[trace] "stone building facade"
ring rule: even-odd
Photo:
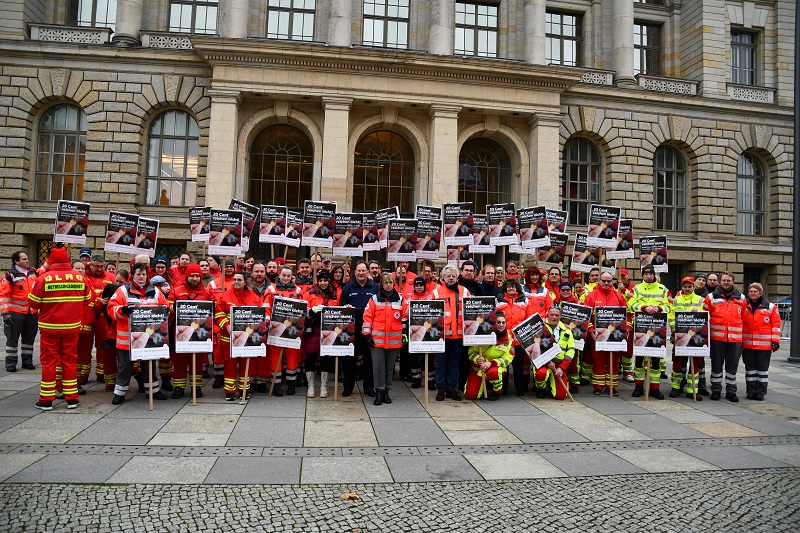
[[[430,0],[56,0],[8,0],[0,34],[0,256],[22,248],[34,254],[51,240],[55,201],[61,197],[92,202],[91,247],[101,248],[108,210],[121,210],[161,219],[160,243],[186,246],[188,204],[226,207],[233,196],[256,203],[302,204],[303,199],[336,200],[344,210],[372,209],[397,204],[410,213],[414,206],[475,199],[480,212],[482,199],[567,208],[571,213],[570,234],[580,230],[588,203],[619,205],[634,222],[635,235],[667,234],[670,246],[671,282],[695,271],[734,271],[739,279],[764,281],[773,300],[790,293],[792,203],[794,2],[787,0]]]

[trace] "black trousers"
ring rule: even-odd
[[[6,338],[6,355],[5,362],[6,368],[15,367],[18,363],[18,353],[21,353],[22,364],[33,364],[33,348],[38,329],[38,313],[30,313],[26,314],[22,313],[11,312],[12,320],[9,324],[4,324],[4,334]]]
[[[710,350],[711,354],[711,392],[721,392],[722,388],[723,374],[723,367],[726,387],[726,393],[730,393],[734,394],[737,392],[736,377],[742,347],[741,343],[727,342],[711,340]]]
[[[768,372],[772,350],[762,350],[742,349],[742,357],[746,371],[746,390],[747,394],[759,394],[763,396],[767,393],[768,381]]]
[[[355,357],[342,357],[341,361],[343,365],[343,387],[344,391],[351,391],[355,388],[356,360],[359,355],[363,357],[362,376],[363,374],[363,385],[365,389],[374,388],[373,378],[372,359],[369,347],[365,339],[361,333],[357,332],[355,337],[354,346]]]

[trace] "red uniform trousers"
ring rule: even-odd
[[[567,389],[564,383],[567,379],[566,372],[563,376],[563,381],[556,378],[554,372],[545,366],[544,366],[536,370],[534,377],[538,389],[549,388],[551,393],[556,400],[564,400],[567,395]]]
[[[283,364],[285,364],[286,370],[286,381],[294,381],[296,378],[297,369],[302,359],[301,350],[289,348],[285,348],[269,345],[267,347],[267,357],[263,358],[258,358],[258,368],[256,372],[258,376],[265,378],[272,375],[278,362],[282,349],[283,351],[283,362],[278,367],[278,372],[274,378],[276,384],[281,382]]]
[[[39,402],[50,402],[55,399],[56,385],[56,367],[62,367],[62,389],[66,400],[78,400],[77,363],[78,333],[64,335],[51,333],[45,330],[40,330],[40,360],[42,368],[42,375]]]
[[[194,359],[195,372],[192,374],[190,387],[202,387],[202,382],[203,362],[207,360],[207,353],[176,353],[171,355],[174,364],[173,375],[173,387],[187,388],[187,377],[189,374],[192,363],[192,359]]]
[[[623,352],[617,351],[612,352],[602,351],[593,351],[592,362],[592,385],[595,390],[601,390],[609,385],[614,388],[618,388],[619,374],[619,365],[620,357]],[[609,359],[611,359],[611,367],[608,369]]]
[[[251,364],[249,370],[249,375],[245,378],[245,371],[247,360],[246,358],[234,358],[230,357],[230,342],[223,341],[219,343],[220,347],[220,354],[223,366],[224,384],[224,391],[226,395],[233,393],[242,388],[248,389],[250,377],[253,373],[253,365]]]
[[[471,400],[475,400],[484,395],[483,384],[483,379],[478,375],[479,367],[472,365],[468,376],[464,391],[465,398]],[[502,380],[505,373],[505,369],[501,372],[499,366],[492,366],[485,374],[486,384],[496,393],[502,392]]]

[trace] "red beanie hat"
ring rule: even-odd
[[[189,264],[186,268],[186,277],[188,277],[192,275],[195,275],[202,276],[202,272],[200,266],[197,264]]]
[[[50,252],[49,257],[49,261],[51,264],[60,263],[70,263],[68,252],[63,248],[53,248]]]

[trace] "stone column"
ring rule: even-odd
[[[244,39],[248,37],[248,24],[249,0],[221,0],[219,4],[218,24],[219,26],[219,35],[223,37],[230,38]]]
[[[633,37],[634,9],[632,0],[613,0],[612,28],[613,42],[613,64],[615,71],[614,81],[619,85],[635,85],[636,81],[634,77],[634,48]]]
[[[350,210],[352,206],[346,203],[351,189],[348,169],[350,160],[352,156],[348,149],[349,137],[349,116],[352,99],[337,97],[323,97],[324,117],[321,183],[315,183],[312,192],[313,198],[328,201],[336,201],[340,210]]]
[[[430,143],[428,193],[427,201],[429,205],[438,206],[446,202],[458,202],[458,127],[457,120],[460,107],[434,104],[429,107],[428,113],[431,120],[430,131]]]
[[[546,4],[545,0],[525,0],[524,11],[524,16],[525,24],[524,28],[525,40],[525,62],[531,64],[545,64],[546,58]]]
[[[530,182],[528,194],[528,205],[545,205],[558,208],[560,192],[559,159],[559,133],[562,117],[560,113],[536,113],[528,120],[530,128],[529,142],[530,172]]]
[[[112,38],[112,43],[117,46],[122,46],[129,47],[141,45],[141,37],[140,32],[142,23],[143,7],[143,0],[117,0],[115,24],[115,32]]]
[[[454,41],[453,32],[453,24],[455,13],[455,0],[430,0],[430,23],[428,50],[430,54],[439,55],[448,55],[452,54]]]
[[[329,22],[328,37],[328,45],[348,47],[352,45],[352,2],[349,0],[332,0]]]
[[[241,99],[241,91],[226,89],[212,89],[208,91],[211,98],[210,135],[209,140],[206,185],[206,205],[221,209],[227,209],[234,195],[236,176],[236,159],[239,128],[238,112]]]

